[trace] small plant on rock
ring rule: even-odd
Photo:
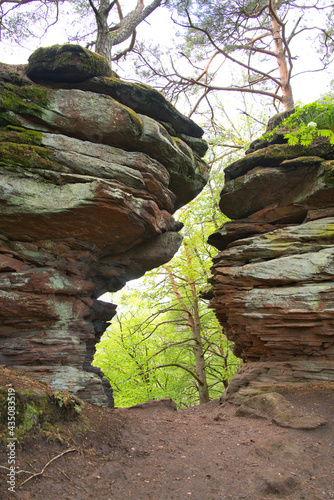
[[[54,397],[59,407],[63,407],[67,409],[74,409],[76,413],[80,414],[84,405],[84,403],[76,397],[65,391],[57,390],[55,390],[53,394]]]
[[[310,145],[316,137],[321,137],[328,138],[330,143],[334,145],[334,101],[330,96],[305,106],[296,106],[295,111],[270,133],[265,135],[264,138],[268,139],[278,131],[286,131],[284,138],[288,140],[288,145],[295,145],[300,144],[304,146]]]

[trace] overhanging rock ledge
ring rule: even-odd
[[[97,368],[91,366],[96,344],[115,313],[116,306],[97,300],[104,293],[117,291],[129,280],[142,276],[146,271],[169,261],[181,245],[180,224],[173,217],[174,211],[197,195],[207,182],[207,166],[201,158],[207,149],[200,127],[180,113],[157,92],[149,87],[120,81],[100,57],[78,46],[66,45],[37,50],[32,56],[28,66],[19,68],[19,73],[10,65],[0,65],[0,290],[0,363],[24,371],[55,388],[68,390],[85,400],[93,403],[112,406],[112,392],[108,382]]]

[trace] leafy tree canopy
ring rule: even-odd
[[[212,148],[208,161],[213,165],[208,184],[197,198],[178,211],[176,217],[184,223],[183,233],[184,243],[171,262],[156,270],[152,270],[133,286],[129,286],[111,298],[118,304],[118,312],[98,346],[94,361],[111,381],[117,406],[128,406],[154,398],[171,397],[180,408],[208,401],[221,395],[241,362],[233,354],[232,345],[225,337],[221,327],[212,310],[208,308],[208,280],[211,274],[212,257],[217,251],[207,244],[207,237],[227,220],[218,207],[219,192],[223,183],[223,168],[231,158],[222,154],[223,146],[217,142]],[[236,135],[246,125],[247,129],[249,120],[245,115],[240,124],[235,123]],[[231,147],[229,154],[236,158],[239,152]]]

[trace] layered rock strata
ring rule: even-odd
[[[148,87],[119,80],[101,58],[77,46],[56,47],[49,49],[40,49],[32,56],[30,64],[17,75],[10,66],[2,66],[0,73],[0,290],[0,363],[20,369],[58,389],[67,389],[88,402],[112,406],[112,393],[108,382],[99,371],[91,366],[96,344],[115,312],[115,305],[97,300],[102,294],[119,290],[125,283],[170,260],[181,244],[180,225],[173,217],[174,211],[197,195],[207,182],[207,169],[199,154],[205,154],[205,143],[201,138],[203,131],[180,113],[157,92]],[[112,95],[105,89],[115,87],[119,90]]]
[[[283,139],[283,135],[277,134],[277,141],[283,144],[260,143],[260,148],[249,153],[226,168],[226,183],[221,193],[220,208],[232,220],[211,236],[209,241],[221,251],[214,260],[212,281],[213,285],[211,305],[224,328],[227,337],[235,342],[235,353],[245,361],[228,388],[227,395],[251,393],[275,384],[287,385],[307,382],[334,381],[334,148],[324,139],[319,139],[307,147],[298,145],[290,146]]]

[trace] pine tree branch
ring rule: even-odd
[[[138,0],[136,8],[131,12],[124,17],[116,26],[110,27],[110,34],[112,38],[112,45],[117,45],[123,42],[129,38],[132,34],[137,26],[151,13],[161,4],[162,0],[155,0],[145,8],[143,10],[143,0]]]
[[[253,72],[261,75],[271,80],[275,83],[279,85],[280,81],[270,76],[270,75],[250,66],[236,59],[229,55],[227,51],[219,47],[212,38],[208,31],[193,24],[189,13],[187,9],[185,9],[188,18],[189,26],[194,29],[201,32],[206,36],[213,47],[222,54],[228,59],[246,69]]]

